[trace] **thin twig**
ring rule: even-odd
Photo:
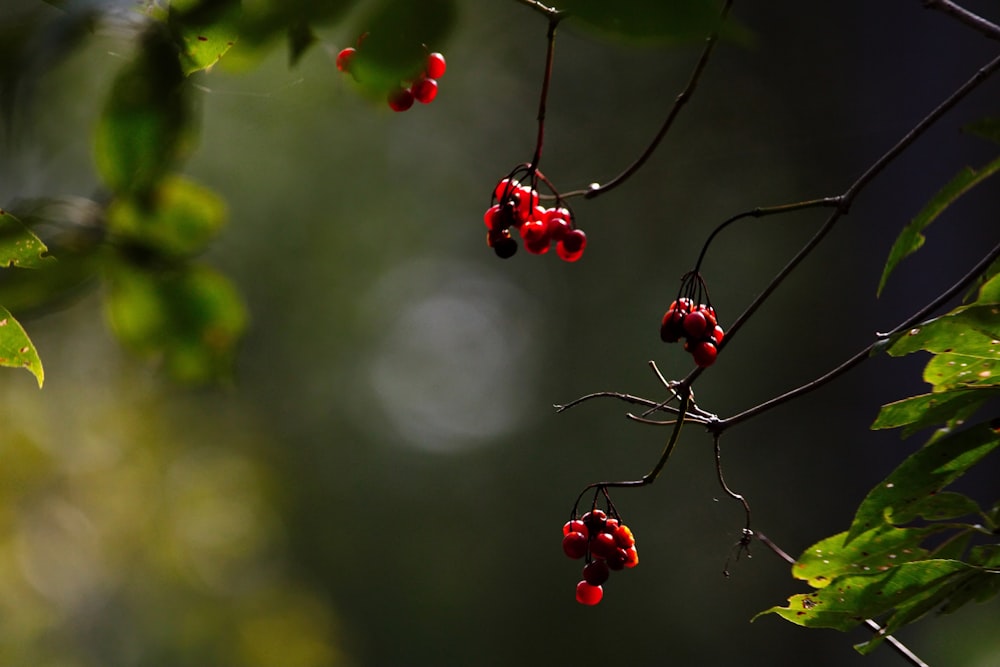
[[[972,12],[948,0],[924,0],[924,6],[927,8],[938,10],[955,18],[961,22],[990,38],[1000,40],[1000,26],[999,26]]]
[[[551,19],[565,16],[565,13],[558,10],[552,7],[547,6],[536,0],[516,0],[524,5],[541,13],[551,20]]]

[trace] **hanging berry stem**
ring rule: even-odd
[[[547,100],[553,68],[555,37],[557,27],[564,15],[558,12],[550,16],[547,33],[547,50],[545,67],[537,117],[538,127],[536,146],[533,158],[529,166],[529,171],[533,173],[537,169],[541,156],[544,140],[544,129]]]

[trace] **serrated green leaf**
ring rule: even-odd
[[[210,240],[214,238],[225,223],[226,207],[221,198],[212,191],[183,177],[169,176],[157,185],[151,194],[139,200],[120,196],[108,206],[107,217],[109,231],[118,238],[151,250],[161,255],[180,257],[192,255],[203,250]]]
[[[1000,144],[1000,117],[989,117],[968,124],[962,128],[964,131]]]
[[[141,355],[161,358],[168,373],[180,381],[199,383],[226,379],[231,373],[237,345],[246,327],[247,315],[242,300],[228,279],[206,266],[182,265],[171,270],[156,273],[129,266],[123,266],[112,272],[106,302],[106,310],[112,329],[123,343]]]
[[[703,40],[719,26],[720,4],[713,0],[637,0],[629,2],[608,2],[604,0],[563,0],[555,3],[557,9],[567,11],[570,18],[568,25],[579,25],[598,36],[607,39],[638,44],[664,45]],[[727,37],[742,40],[749,40],[749,31],[730,19],[724,27],[724,33]]]
[[[45,244],[13,215],[0,208],[0,268],[14,267],[27,268],[40,268],[50,262],[54,261],[52,257],[46,256],[47,248]]]
[[[877,289],[877,294],[881,294],[889,276],[902,260],[920,248],[926,240],[922,232],[942,213],[953,203],[968,191],[1000,170],[1000,157],[977,171],[968,166],[945,185],[903,230],[892,246]]]
[[[759,613],[754,619],[766,614],[773,613],[801,626],[829,628],[845,631],[852,629],[867,619],[880,616],[898,607],[908,605],[932,595],[952,578],[976,570],[964,562],[949,560],[922,560],[905,563],[882,572],[859,575],[847,575],[836,578],[827,586],[811,593],[791,596],[786,607],[776,606]]]
[[[882,407],[875,421],[871,426],[873,430],[904,427],[903,436],[907,437],[920,429],[946,422],[958,415],[966,418],[987,400],[1000,394],[1000,387],[986,387],[964,388],[915,396],[888,404]]]
[[[858,508],[846,539],[847,543],[888,522],[894,516],[905,516],[913,507],[925,502],[927,497],[938,493],[1000,445],[1000,431],[988,424],[980,424],[960,432],[952,433],[933,441],[906,459],[882,482],[869,492]]]
[[[44,372],[42,364],[36,349],[24,329],[5,307],[0,306],[0,366],[19,368],[25,368],[34,375],[40,389],[44,382]]]
[[[193,7],[179,8],[176,3],[172,3],[168,12],[167,23],[179,48],[181,65],[185,75],[210,68],[222,58],[235,44],[239,35],[239,27],[242,13],[240,0],[214,0],[216,1],[197,3]]]
[[[792,573],[795,578],[807,581],[813,588],[823,588],[839,576],[883,571],[902,563],[926,558],[928,551],[918,546],[930,535],[940,530],[936,527],[920,528],[898,528],[888,525],[881,525],[845,545],[846,532],[842,532],[820,541],[803,551],[792,568]]]
[[[192,116],[188,91],[177,48],[163,27],[157,23],[145,32],[135,58],[118,73],[95,129],[94,154],[97,168],[106,185],[115,193],[141,196],[147,193],[162,176],[172,170],[193,142]]]

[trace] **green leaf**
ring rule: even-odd
[[[905,460],[882,482],[869,492],[858,508],[846,539],[847,543],[897,517],[905,517],[914,513],[929,496],[936,494],[980,461],[1000,444],[1000,431],[990,424],[980,424],[966,430],[939,438],[926,445]]]
[[[939,354],[932,358],[925,368],[924,375],[924,380],[934,385],[936,391],[945,391],[953,389],[995,385],[1000,384],[1000,359],[994,358],[985,358],[980,355],[954,354]]]
[[[965,420],[987,400],[1000,394],[1000,387],[985,386],[962,389],[955,389],[916,396],[891,403],[882,407],[879,414],[871,428],[875,430],[906,426],[902,436],[907,437],[920,429],[946,422],[959,415]]]
[[[630,2],[608,2],[604,0],[563,0],[555,3],[556,9],[568,11],[570,19],[568,25],[580,25],[591,32],[606,39],[633,43],[662,45],[703,40],[719,26],[720,4],[714,0],[634,0]],[[743,40],[749,39],[749,32],[730,19],[724,27],[723,32],[727,37]]]
[[[112,329],[123,343],[141,355],[161,359],[168,373],[180,381],[200,383],[225,379],[230,375],[237,345],[246,327],[247,315],[242,300],[228,279],[206,266],[184,265],[156,273],[125,264],[112,272],[106,302],[106,310]]]
[[[964,131],[995,142],[1000,144],[1000,117],[989,117],[968,124],[962,128]]]
[[[156,186],[151,195],[140,200],[132,198],[118,198],[108,206],[107,219],[110,232],[117,237],[164,255],[179,257],[188,256],[203,250],[210,240],[214,238],[225,223],[226,215],[225,203],[214,192],[183,177],[170,176]]]
[[[890,274],[903,259],[919,249],[926,240],[922,233],[929,225],[955,201],[969,190],[1000,170],[1000,157],[978,171],[968,167],[964,169],[945,185],[903,230],[892,247],[877,288],[877,294],[881,294]]]
[[[807,581],[813,588],[823,588],[839,576],[883,571],[902,563],[926,558],[928,551],[918,545],[929,536],[938,531],[937,527],[921,528],[898,528],[887,525],[881,525],[845,544],[846,532],[842,532],[820,541],[806,549],[792,567],[792,573],[795,578]]]
[[[97,168],[105,183],[117,194],[145,195],[163,175],[171,171],[193,142],[189,93],[176,46],[161,24],[155,23],[144,34],[136,56],[117,76],[95,130],[94,152]]]
[[[762,615],[774,613],[800,626],[829,628],[845,631],[852,629],[869,618],[880,616],[896,608],[913,604],[933,594],[951,579],[977,570],[964,562],[951,560],[922,560],[905,563],[879,573],[841,576],[835,579],[827,586],[811,593],[791,596],[786,607],[773,607],[758,614],[754,620]]]
[[[47,247],[39,238],[21,223],[15,216],[0,208],[0,268],[16,266],[22,268],[40,268],[52,261],[51,257],[45,255]]]
[[[21,325],[4,307],[0,306],[0,365],[10,367],[25,368],[34,375],[40,389],[44,382],[44,370],[36,349]]]
[[[214,0],[216,1],[197,3],[192,7],[181,9],[175,3],[170,6],[167,23],[179,48],[181,65],[185,75],[210,68],[222,58],[237,41],[239,34],[239,26],[242,14],[240,0]]]

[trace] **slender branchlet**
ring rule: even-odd
[[[949,0],[924,0],[924,7],[941,11],[955,18],[961,22],[992,39],[1000,40],[1000,26],[960,6]]]

